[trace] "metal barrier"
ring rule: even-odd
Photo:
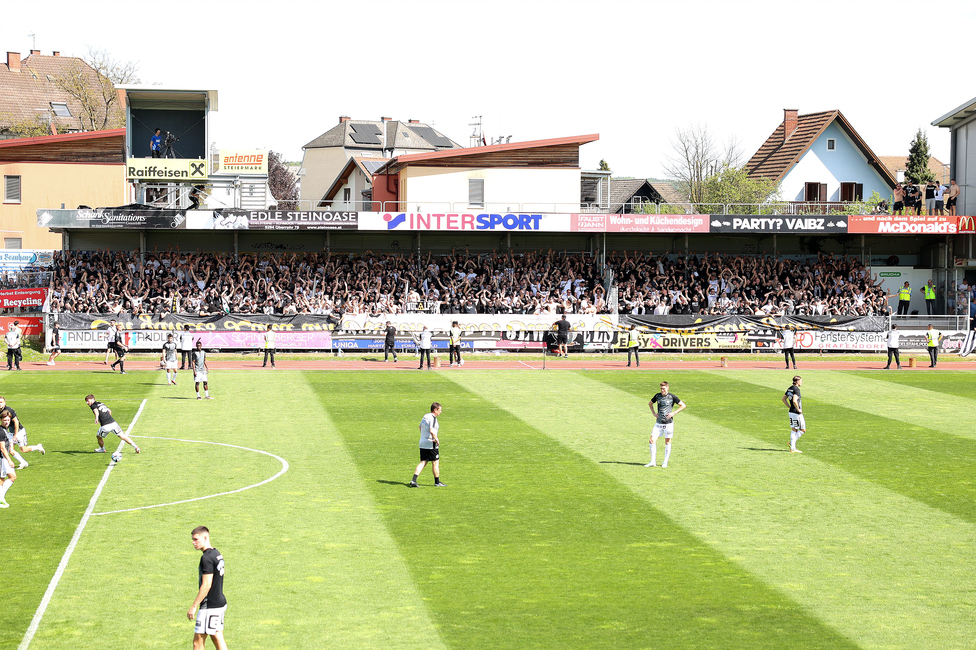
[[[891,325],[897,325],[899,329],[905,329],[924,330],[930,323],[935,329],[942,330],[969,330],[969,317],[966,315],[891,315],[889,319],[889,330]]]

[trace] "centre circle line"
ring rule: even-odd
[[[198,497],[166,503],[110,511],[95,513],[90,516],[99,516],[175,505],[203,500],[237,493],[261,486],[275,480],[287,471],[290,467],[289,463],[281,457],[269,452],[231,444],[209,441],[203,441],[151,436],[131,436],[135,438],[166,440],[191,443],[216,445],[234,448],[266,455],[276,459],[282,464],[282,468],[274,475],[260,482],[234,490]]]

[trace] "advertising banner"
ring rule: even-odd
[[[276,331],[330,331],[338,323],[338,319],[323,315],[301,314],[288,316],[255,314],[223,314],[204,316],[198,316],[186,314],[170,314],[163,316],[156,314],[127,314],[60,313],[51,315],[63,330],[94,330],[107,328],[111,320],[115,320],[127,330],[160,330],[169,332],[183,329],[188,324],[193,332],[206,331],[226,331],[265,332],[268,325],[272,325]]]
[[[248,210],[226,209],[217,210],[200,210],[187,212],[187,228],[195,230],[354,230],[358,228],[358,212]]]
[[[796,333],[795,340],[795,350],[837,350],[860,351],[883,351],[886,346],[886,332],[861,332],[857,331],[849,332],[825,331],[801,331]]]
[[[570,214],[506,213],[401,213],[359,212],[358,230],[379,231],[397,230],[404,231],[446,231],[503,232],[520,231],[543,232],[570,232]]]
[[[609,232],[660,233],[709,233],[709,215],[624,214],[583,214],[572,214],[571,228],[573,232]]]
[[[268,150],[236,150],[220,149],[216,168],[212,170],[212,175],[235,174],[268,174]]]
[[[968,228],[972,228],[966,217],[959,217],[944,215],[856,215],[848,217],[848,233],[885,234],[934,234],[953,235],[958,233],[960,222]]]
[[[264,346],[264,332],[230,331],[193,331],[192,336],[195,345],[196,341],[202,341],[204,348],[208,350],[262,350]],[[275,340],[276,348],[280,350],[328,350],[333,348],[330,332],[318,331],[283,331],[277,332]],[[63,350],[107,350],[108,333],[107,329],[91,330],[74,330],[60,329],[60,344]],[[123,343],[130,351],[160,351],[171,331],[157,330],[135,330],[123,332]]]
[[[817,329],[837,331],[875,331],[882,332],[887,330],[887,317],[879,316],[772,316],[767,317],[738,315],[728,316],[696,315],[620,315],[619,320],[621,325],[626,326],[634,325],[651,331],[674,332],[695,332],[750,331],[766,329],[780,330],[787,326],[798,330]]]
[[[39,336],[43,334],[43,318],[39,316],[25,316],[20,315],[16,316],[0,316],[0,336],[7,332],[16,320],[19,324],[18,326],[24,336]]]
[[[23,270],[27,268],[50,267],[53,263],[53,250],[39,249],[15,249],[13,250],[0,250],[0,270]]]
[[[131,207],[66,210],[37,210],[37,226],[44,228],[86,229],[185,229],[186,218],[184,210],[150,209],[146,206],[136,205]]]
[[[29,289],[0,289],[0,309],[27,308],[40,308],[44,304],[48,292],[48,288],[33,288]]]
[[[449,330],[452,322],[456,320],[465,333],[548,331],[553,329],[557,321],[561,319],[561,315],[485,314],[396,314],[373,317],[368,315],[344,315],[340,329],[344,332],[360,331],[369,332],[380,332],[385,330],[387,320],[401,332],[420,332],[425,325],[433,332],[445,332]],[[567,318],[573,331],[615,331],[613,316],[577,315],[570,314]]]
[[[749,349],[750,343],[746,334],[742,332],[686,333],[673,333],[639,332],[638,336],[641,349],[658,350],[707,349]],[[621,346],[626,345],[625,337],[621,337]]]
[[[126,161],[126,177],[131,180],[177,182],[185,182],[204,181],[209,178],[207,160],[172,159],[168,158],[131,158]]]
[[[779,216],[731,215],[712,215],[710,233],[763,233],[773,234],[848,233],[848,224],[845,216],[822,217],[814,216]]]

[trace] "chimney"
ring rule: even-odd
[[[7,51],[7,63],[9,70],[13,71],[20,69],[20,57],[19,52],[11,52]]]
[[[791,135],[795,132],[798,126],[798,109],[784,109],[784,142],[789,139]]]
[[[409,119],[408,122],[410,124],[418,124],[420,123],[419,120],[413,119]]]
[[[29,51],[31,55],[40,55],[42,51],[38,50],[33,50],[33,49]]]
[[[381,121],[386,122],[390,121],[393,119],[390,117],[381,117]]]
[[[339,119],[339,123],[341,124],[346,122],[350,120],[350,117],[348,116],[340,116]]]
[[[58,57],[60,56],[60,52],[58,51],[53,51],[53,56]]]

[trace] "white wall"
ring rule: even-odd
[[[444,210],[460,210],[540,212],[578,212],[580,197],[580,169],[492,169],[408,167],[401,174],[401,210],[420,212]],[[473,178],[484,179],[484,207],[469,206],[469,179]]]
[[[905,281],[909,281],[912,291],[912,297],[909,307],[909,313],[917,309],[919,314],[923,315],[927,313],[923,293],[921,289],[931,278],[936,286],[938,286],[933,269],[918,269],[900,266],[893,267],[875,266],[871,268],[872,278],[876,272],[882,281],[881,287],[886,293],[894,293],[895,295],[887,300],[893,313],[897,313],[898,299],[897,292],[902,288]]]
[[[840,185],[844,182],[863,183],[863,200],[869,199],[873,191],[877,191],[882,198],[887,200],[892,191],[879,173],[869,165],[866,158],[844,131],[834,121],[801,158],[797,164],[784,178],[781,184],[782,198],[789,201],[805,201],[805,183],[810,182],[823,183],[827,184],[827,201],[840,201]],[[835,139],[837,148],[831,152],[827,150],[827,139]]]

